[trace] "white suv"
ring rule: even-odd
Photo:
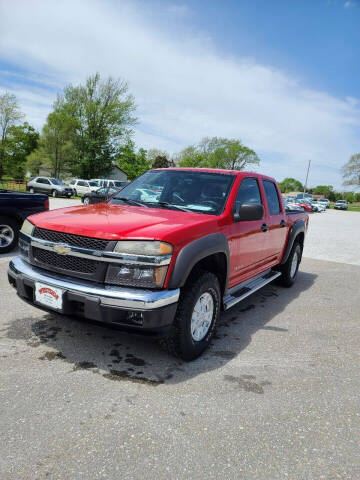
[[[89,181],[81,179],[73,179],[70,183],[70,185],[74,191],[75,196],[76,195],[83,196],[84,194],[89,193],[93,191],[98,189],[99,187],[98,183],[95,181]]]
[[[121,188],[125,187],[128,183],[127,181],[123,181],[111,179],[93,179],[90,181],[97,182],[97,183],[100,187],[110,187]]]

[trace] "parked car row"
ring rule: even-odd
[[[95,191],[102,187],[109,188],[120,189],[127,185],[127,182],[107,179],[91,179],[93,180],[75,179],[71,180],[70,184],[68,185],[56,178],[38,176],[32,178],[27,182],[26,189],[31,193],[45,193],[54,197],[61,197],[61,196],[69,198],[74,195],[83,197],[85,195]]]
[[[60,180],[56,178],[42,177],[34,177],[27,182],[26,189],[28,191],[31,193],[44,193],[53,197],[63,196],[70,198],[74,193],[73,189],[65,184]]]
[[[326,212],[326,207],[324,202],[316,202],[310,199],[305,198],[299,199],[292,199],[288,197],[283,198],[287,211],[304,210],[308,212]]]

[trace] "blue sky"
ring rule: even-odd
[[[310,184],[332,184],[341,189],[340,168],[352,154],[360,150],[360,2],[355,0],[311,0],[193,1],[183,2],[159,0],[115,1],[85,0],[39,1],[16,0],[10,4],[0,3],[0,91],[8,90],[16,94],[28,121],[41,129],[57,93],[68,83],[79,83],[95,71],[126,79],[137,103],[139,122],[134,133],[137,144],[146,148],[157,147],[173,153],[205,136],[223,136],[240,139],[258,152],[261,162],[258,170],[281,179],[290,175],[303,181],[307,159],[312,158]]]

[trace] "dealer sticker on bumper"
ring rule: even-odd
[[[58,288],[47,285],[37,282],[35,284],[35,300],[39,303],[50,308],[61,310],[62,309],[63,301],[63,290]]]

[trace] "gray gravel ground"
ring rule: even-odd
[[[296,285],[291,290],[269,285],[224,315],[212,346],[203,357],[192,363],[182,363],[162,352],[154,342],[129,336],[104,327],[42,312],[20,301],[7,284],[6,270],[9,257],[0,259],[0,301],[2,315],[0,321],[0,476],[1,480],[24,479],[183,479],[302,479],[360,479],[360,418],[359,401],[360,333],[359,266],[336,262],[304,258]],[[330,254],[334,239],[315,231],[331,230],[332,212],[311,217],[310,242],[321,245],[322,252],[327,252],[323,242],[328,242]],[[339,212],[338,232],[345,230],[346,212]],[[358,250],[358,245],[348,240],[344,249]],[[313,252],[314,245],[307,245],[307,256]],[[351,239],[358,233],[349,231]]]
[[[316,213],[310,215],[310,226],[304,251],[305,256],[313,258],[351,264],[360,265],[360,212],[356,212],[335,210],[328,210],[324,213]]]
[[[81,205],[82,203],[80,199],[75,199],[57,198],[51,198],[49,199],[50,203],[50,209],[64,208],[65,207]]]

